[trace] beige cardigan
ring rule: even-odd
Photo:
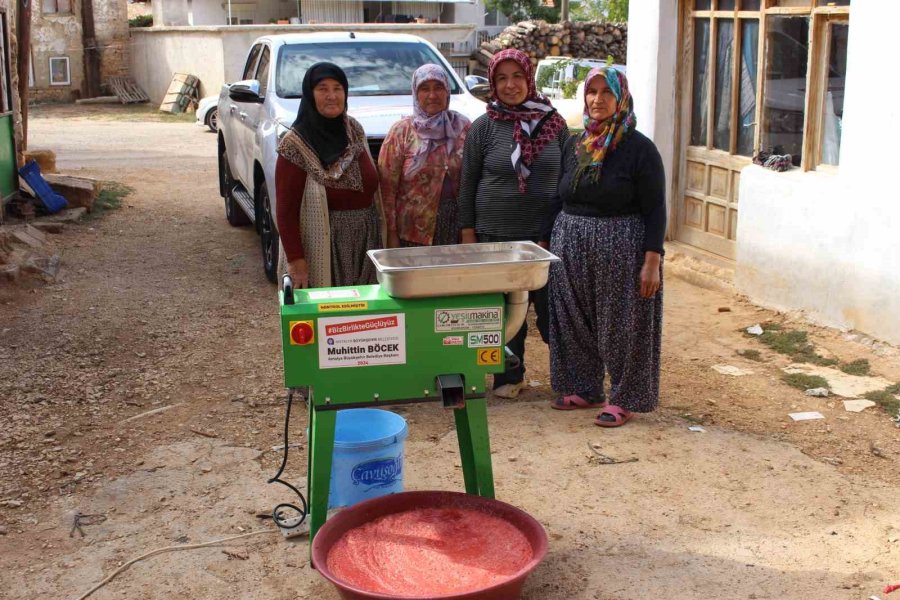
[[[312,177],[307,177],[300,214],[301,234],[302,242],[309,269],[309,288],[332,287],[331,260],[331,234],[326,189],[324,185]],[[372,161],[376,165],[369,149],[362,126],[354,118],[347,116],[350,145],[361,144]],[[379,220],[382,246],[386,245],[386,226],[384,212],[379,187],[375,194],[375,202]],[[287,259],[280,241],[279,250],[278,273],[287,273]]]

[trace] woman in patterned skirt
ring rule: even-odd
[[[302,85],[302,97],[297,119],[279,144],[276,168],[276,218],[283,254],[282,260],[296,287],[323,287],[371,284],[376,282],[375,268],[366,256],[366,250],[384,247],[380,223],[380,203],[378,173],[369,151],[361,124],[347,114],[348,80],[342,69],[332,63],[322,62],[313,65],[306,72]]]
[[[503,242],[529,240],[546,245],[549,238],[542,237],[543,225],[551,200],[557,193],[562,161],[562,150],[569,136],[565,121],[547,99],[537,93],[530,57],[519,49],[505,49],[492,56],[488,71],[492,100],[488,105],[487,114],[476,119],[466,139],[459,198],[459,220],[462,242]],[[521,365],[494,376],[493,393],[497,397],[516,398],[524,386],[526,322],[506,345],[521,359]],[[544,342],[549,340],[547,297],[547,287],[530,292],[530,300],[534,303],[538,328]]]
[[[379,154],[378,163],[381,180],[381,191],[386,219],[388,247],[403,247],[456,244],[459,240],[459,230],[457,224],[457,196],[464,141],[471,124],[465,116],[449,109],[450,93],[450,80],[444,68],[434,64],[426,64],[416,70],[412,77],[413,115],[403,118],[391,127]]]
[[[560,394],[551,407],[562,410],[600,408],[595,424],[604,427],[617,427],[631,419],[634,413],[654,411],[658,403],[662,317],[662,254],[666,223],[665,176],[661,158],[653,142],[636,130],[633,103],[624,74],[609,66],[591,70],[585,82],[584,132],[567,143],[559,197],[551,211],[548,229],[552,226],[551,250],[563,260],[550,268],[550,346],[552,387]],[[611,396],[608,404],[603,391],[604,371],[610,372]]]

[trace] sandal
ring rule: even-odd
[[[551,408],[558,410],[571,410],[591,408],[606,407],[607,403],[605,398],[597,399],[593,399],[588,396],[587,398],[577,394],[573,394],[559,397],[551,402]]]
[[[607,405],[600,413],[594,421],[595,425],[602,427],[619,427],[623,425],[633,417],[633,413],[615,405]],[[605,416],[612,417],[612,420],[602,418]]]

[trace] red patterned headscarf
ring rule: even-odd
[[[487,114],[491,119],[505,121],[514,121],[514,138],[516,145],[511,156],[513,166],[517,173],[519,182],[519,190],[522,194],[527,190],[526,181],[530,174],[530,166],[545,146],[556,138],[560,131],[568,125],[547,99],[537,93],[532,64],[528,55],[518,49],[505,49],[493,55],[489,65],[488,72],[492,99],[487,108]],[[508,60],[516,62],[522,69],[528,82],[528,93],[524,102],[516,106],[508,106],[500,101],[496,92],[495,77],[498,64]]]

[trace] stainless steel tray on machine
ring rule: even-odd
[[[505,292],[529,291],[543,287],[547,282],[550,264],[560,259],[533,242],[499,242],[375,250],[367,251],[376,268],[378,281],[388,295],[398,298],[419,298]]]

